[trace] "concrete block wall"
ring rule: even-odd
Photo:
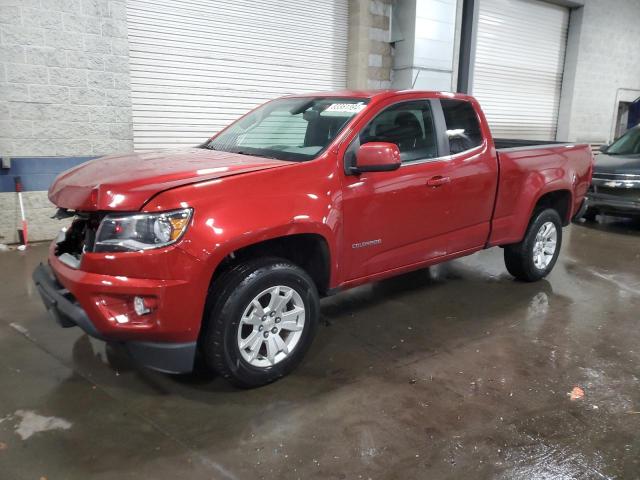
[[[71,220],[54,220],[50,218],[56,211],[48,200],[46,192],[38,191],[23,192],[23,204],[27,213],[29,241],[49,240],[53,238],[61,228],[69,225]],[[0,193],[0,233],[0,243],[18,243],[19,240],[17,230],[21,226],[19,202],[16,193]]]
[[[126,13],[125,0],[3,0],[0,11],[0,154],[14,156],[58,155],[65,156],[100,154],[130,150],[132,145],[131,108]]]
[[[347,87],[354,89],[383,89],[391,87],[392,75],[393,49],[390,41],[391,17],[391,0],[349,0],[349,48],[347,62]]]
[[[570,24],[557,135],[558,139],[578,142],[603,143],[612,140],[613,124],[617,107],[616,98],[621,89],[640,91],[640,64],[637,53],[637,48],[640,44],[640,0],[584,0],[584,6],[572,10]]]
[[[126,10],[126,0],[3,0],[0,4],[0,157],[99,155],[133,150]],[[53,209],[46,199],[46,192],[30,192],[28,214],[34,240],[52,238],[60,226],[50,219]],[[0,217],[0,242],[15,242],[15,210],[10,209],[15,193],[0,193],[0,210],[13,212],[10,218]]]

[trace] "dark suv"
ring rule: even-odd
[[[635,216],[640,217],[640,124],[628,131],[621,137],[610,145],[602,148],[600,154],[596,157],[593,175],[592,186],[588,193],[588,208],[584,216],[589,220],[594,220],[596,215],[600,213],[621,216]]]

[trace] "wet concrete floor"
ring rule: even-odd
[[[529,479],[640,478],[640,224],[611,221],[605,224],[573,225],[565,230],[565,244],[558,264],[548,279],[534,284],[517,283],[504,271],[501,249],[492,249],[467,258],[349,291],[322,301],[323,324],[303,365],[289,377],[266,387],[249,391],[234,390],[221,379],[203,372],[186,376],[170,376],[137,369],[121,353],[85,336],[79,329],[61,329],[48,318],[30,280],[31,270],[46,257],[44,244],[24,252],[0,252],[0,479],[246,479],[250,478],[353,479]],[[576,386],[584,390],[584,397],[574,400],[568,395]]]

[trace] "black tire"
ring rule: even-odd
[[[597,220],[596,218],[599,213],[596,209],[592,208],[587,208],[587,209],[583,215],[582,219],[583,218],[587,221],[591,222],[595,222]]]
[[[319,315],[319,296],[314,282],[306,272],[286,260],[272,257],[246,261],[235,266],[215,280],[210,291],[205,312],[205,324],[201,338],[200,347],[207,365],[236,386],[243,388],[258,387],[272,382],[288,374],[301,362],[313,339],[317,327]],[[285,286],[295,290],[301,297],[305,310],[305,319],[302,334],[292,352],[285,358],[271,366],[259,367],[252,365],[243,358],[238,343],[238,331],[243,313],[253,299],[266,289],[279,285]]]
[[[562,221],[557,211],[552,209],[543,209],[535,212],[526,232],[525,236],[522,242],[506,246],[504,250],[504,258],[506,267],[509,273],[519,280],[530,282],[538,281],[548,275],[553,268],[556,262],[561,248],[562,240]],[[534,247],[537,235],[542,226],[548,222],[552,222],[556,229],[557,238],[555,251],[550,261],[545,268],[539,269],[534,262]]]

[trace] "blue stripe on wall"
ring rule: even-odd
[[[82,157],[11,157],[11,169],[0,168],[0,192],[15,192],[15,187],[14,178],[20,175],[23,187],[23,191],[47,191],[57,175],[71,168],[95,158],[94,156],[88,157],[84,156]]]

